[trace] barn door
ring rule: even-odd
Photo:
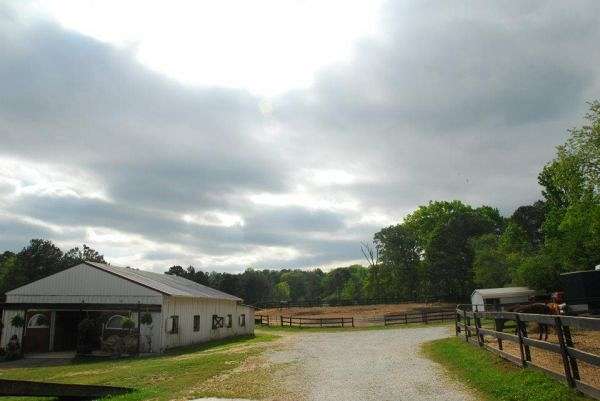
[[[49,352],[50,335],[50,312],[29,311],[26,316],[26,321],[25,336],[23,340],[23,351],[26,353],[32,353]]]

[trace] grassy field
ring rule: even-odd
[[[77,362],[60,366],[21,368],[3,368],[0,364],[0,378],[47,381],[51,382],[123,386],[135,388],[136,392],[127,395],[111,398],[111,400],[134,400],[151,399],[156,400],[189,399],[206,396],[241,398],[260,398],[268,391],[269,375],[269,367],[257,364],[251,368],[246,367],[248,361],[257,356],[278,336],[263,331],[252,337],[240,338],[216,341],[198,346],[181,348],[160,356],[89,362]],[[45,398],[14,398],[14,400],[29,400]]]
[[[482,349],[475,347],[456,338],[449,338],[431,342],[425,345],[423,350],[426,355],[435,361],[443,365],[452,376],[464,382],[470,387],[474,389],[485,399],[493,401],[582,401],[590,399],[577,394],[562,383],[541,372],[525,369],[521,369]]]

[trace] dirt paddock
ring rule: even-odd
[[[555,353],[534,347],[530,347],[531,357],[532,362],[560,374],[564,374],[564,367],[561,356]],[[594,331],[573,330],[572,335],[575,348],[588,352],[596,354],[600,354],[600,332]],[[578,363],[582,382],[592,385],[596,387],[600,387],[600,368],[580,361]],[[508,341],[503,341],[503,350],[508,353],[520,359],[520,350],[518,344]],[[550,328],[548,342],[558,344],[558,339],[554,331]],[[485,343],[498,350],[497,340],[486,336]],[[530,338],[538,339],[537,327],[531,327],[530,332]]]
[[[339,306],[313,307],[296,307],[272,308],[257,310],[255,315],[263,315],[268,316],[274,322],[278,320],[280,316],[315,317],[315,318],[336,317],[354,317],[357,325],[382,322],[384,314],[401,314],[428,310],[447,309],[452,309],[456,307],[456,304],[444,303],[404,303],[402,304],[361,305]]]

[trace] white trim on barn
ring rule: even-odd
[[[478,289],[474,290],[471,296],[471,303],[474,310],[484,311],[490,308],[494,310],[501,309],[505,306],[515,304],[528,302],[530,296],[535,295],[535,291],[525,287],[506,287],[502,288]]]
[[[139,317],[148,312],[152,318],[152,324],[140,325],[140,352],[161,352],[169,348],[203,342],[213,339],[254,333],[254,308],[243,305],[241,299],[180,277],[90,262],[85,262],[78,265],[8,292],[3,315],[3,329],[0,346],[5,347],[14,334],[29,352],[60,350],[74,346],[72,339],[66,342],[65,337],[74,335],[74,328],[85,315],[104,321],[117,314],[129,316],[134,322],[137,330]],[[46,313],[50,326],[35,328],[15,328],[10,322],[15,315],[30,317],[40,313]],[[213,314],[228,321],[228,315],[232,315],[232,327],[213,327]],[[106,328],[103,323],[101,336],[115,329]],[[245,314],[246,325],[241,326],[238,319]],[[177,320],[177,329],[173,331],[173,320]]]

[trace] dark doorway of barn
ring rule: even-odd
[[[77,344],[78,325],[82,317],[80,311],[57,311],[55,319],[54,350],[55,351],[65,351],[76,350]]]
[[[54,347],[53,348],[54,351],[71,351],[77,349],[78,335],[78,328],[80,321],[88,317],[95,320],[98,320],[101,314],[99,312],[77,311],[57,311],[55,321]],[[93,349],[100,349],[100,327],[99,327],[97,336],[93,336],[97,339],[93,345]]]

